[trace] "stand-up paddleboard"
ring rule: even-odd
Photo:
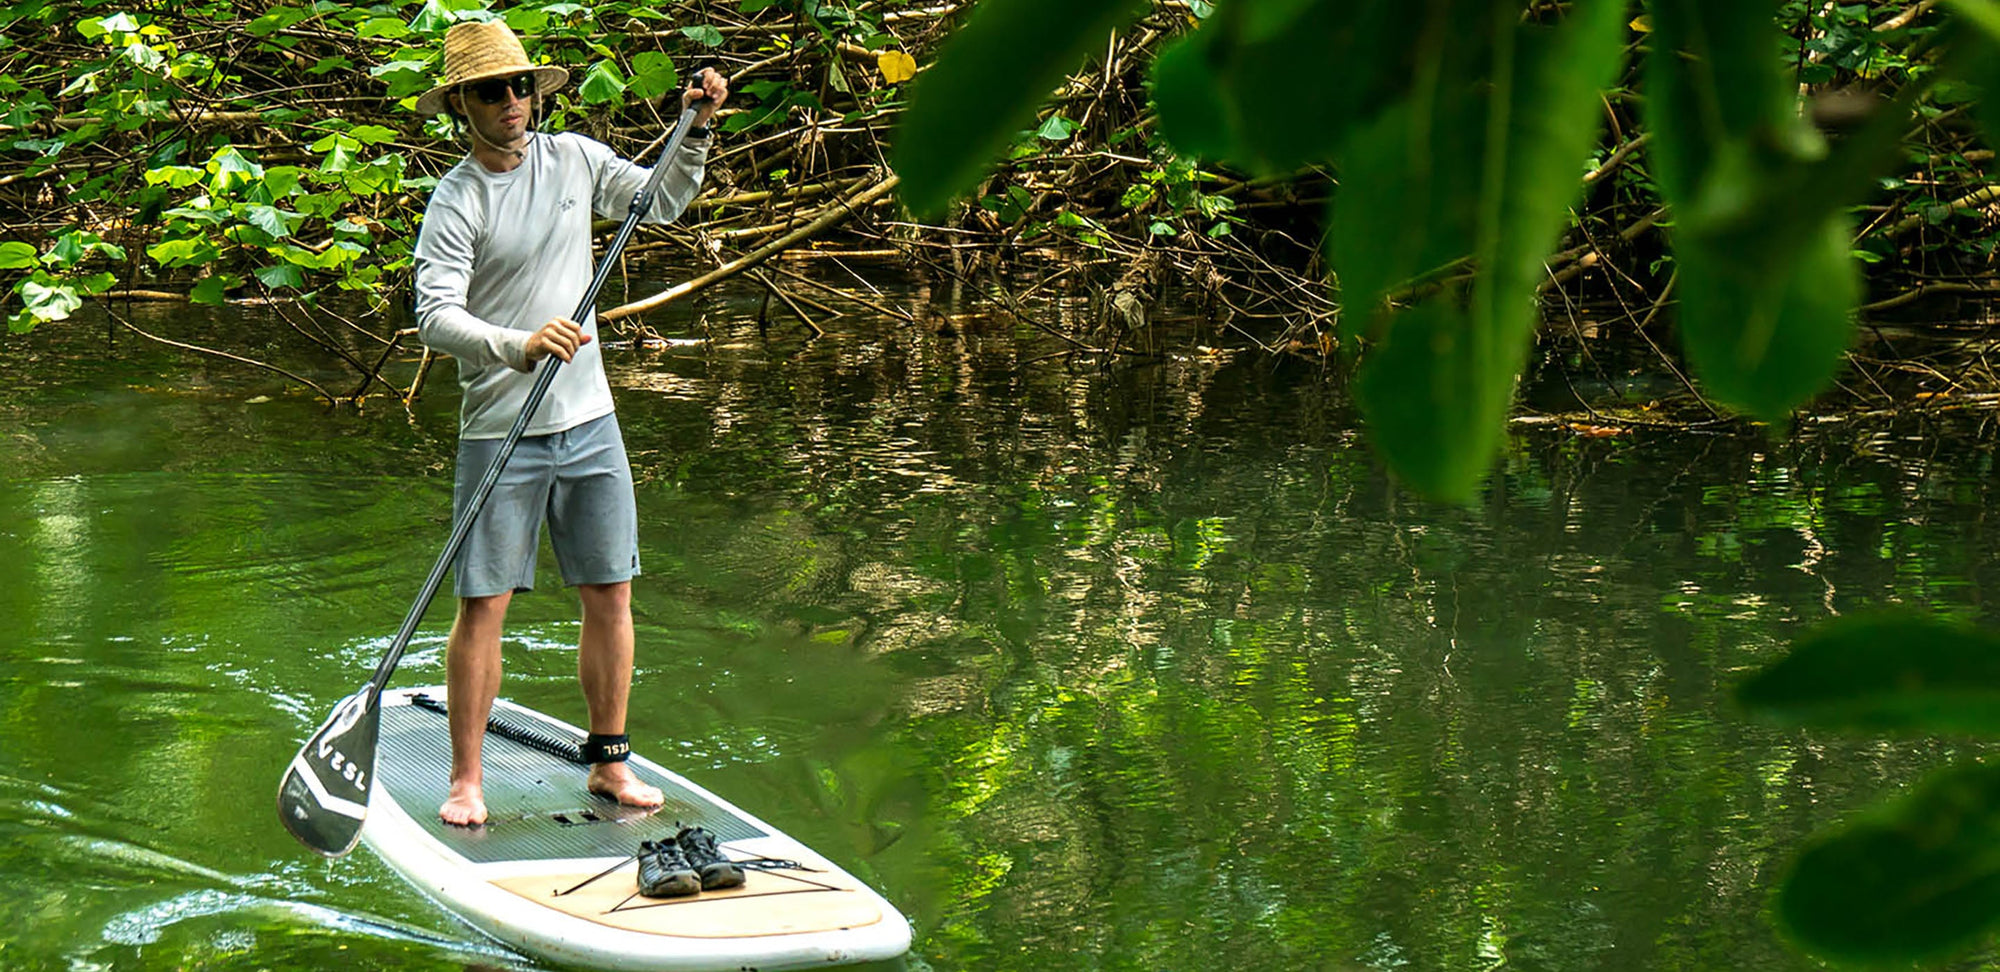
[[[387,691],[381,697],[379,750],[362,840],[395,870],[450,911],[505,944],[561,963],[621,970],[782,970],[896,958],[907,950],[911,933],[907,920],[879,894],[800,842],[635,752],[628,764],[640,778],[664,791],[665,805],[649,812],[586,793],[587,767],[569,757],[586,734],[569,724],[500,699],[484,743],[484,792],[490,822],[475,829],[445,825],[435,813],[447,795],[450,754],[442,686]],[[640,897],[634,855],[641,840],[671,841],[682,826],[701,826],[716,836],[729,859],[765,862],[745,868],[744,886],[679,898]]]

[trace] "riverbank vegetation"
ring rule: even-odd
[[[1218,14],[1209,3],[1162,0],[1090,39],[1082,62],[1058,65],[1055,91],[1001,144],[999,165],[921,225],[899,211],[891,155],[913,83],[967,12],[955,3],[518,3],[448,0],[361,5],[208,3],[149,9],[107,0],[0,5],[4,31],[0,265],[11,277],[13,330],[65,319],[87,300],[259,301],[361,377],[396,372],[395,392],[409,395],[405,304],[411,242],[428,186],[463,152],[451,130],[410,107],[435,76],[441,31],[459,17],[502,16],[526,37],[534,57],[569,68],[573,82],[548,105],[546,128],[583,130],[632,155],[654,145],[667,122],[655,105],[692,66],[715,64],[736,83],[705,193],[682,224],[637,242],[629,260],[670,260],[696,277],[668,294],[627,293],[604,318],[642,328],[644,312],[746,273],[781,315],[816,330],[843,306],[922,319],[924,308],[891,307],[775,254],[832,251],[841,261],[900,264],[1006,303],[1028,324],[1058,332],[1076,355],[1156,353],[1162,294],[1185,295],[1204,318],[1199,339],[1320,357],[1360,336],[1341,333],[1338,296],[1321,243],[1338,173],[1294,144],[1259,145],[1239,169],[1176,147],[1151,98],[1155,58]],[[1972,84],[1936,76],[1937,34],[1951,23],[1936,2],[1829,4],[1796,0],[1777,6],[1773,29],[1789,32],[1771,62],[1819,130],[1841,134],[1913,82],[1922,86],[1878,190],[1839,210],[1855,224],[1841,256],[1867,267],[1863,338],[1838,381],[1848,409],[1981,405],[2000,384],[1983,355],[1996,238]],[[1599,20],[1624,53],[1608,63],[1580,155],[1545,163],[1575,179],[1552,252],[1532,256],[1530,285],[1546,311],[1529,378],[1544,403],[1600,434],[1649,423],[1717,420],[1668,333],[1682,295],[1643,76],[1653,17],[1636,7]],[[1271,47],[1267,73],[1244,70],[1216,113],[1279,131],[1320,127],[1329,106],[1301,97],[1298,52]],[[1438,288],[1476,265],[1446,261],[1441,271],[1367,286],[1393,295]],[[1632,394],[1634,372],[1659,372],[1677,380]],[[1216,142],[1183,114],[1181,145]],[[358,389],[320,387],[330,400],[390,387],[365,380]],[[1390,211],[1355,224],[1416,220],[1419,213]]]

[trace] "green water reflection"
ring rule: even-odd
[[[915,969],[1805,969],[1760,916],[1778,870],[1803,834],[1915,779],[1956,744],[1832,739],[1746,725],[1726,704],[1727,686],[1818,618],[1892,600],[1981,619],[1994,558],[1991,430],[1977,417],[1811,427],[1783,445],[1744,433],[1591,439],[1524,431],[1478,510],[1415,502],[1384,480],[1340,395],[1312,367],[1228,353],[1101,369],[1032,360],[1060,349],[1003,318],[962,317],[955,336],[849,319],[812,345],[738,321],[723,306],[704,347],[614,353],[612,378],[639,479],[645,573],[634,588],[642,651],[631,731],[638,746],[816,846],[880,888],[916,922]],[[367,675],[447,531],[454,406],[448,365],[414,414],[381,403],[331,414],[263,378],[120,342],[87,323],[16,338],[0,360],[10,390],[0,420],[0,967],[15,969],[531,968],[441,912],[365,853],[327,864],[290,843],[270,810],[276,779],[302,736]],[[573,610],[551,576],[513,612],[507,694],[575,719]],[[441,605],[403,663],[400,685],[441,680]]]

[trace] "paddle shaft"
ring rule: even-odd
[[[482,508],[564,361],[552,353],[542,360],[524,406],[469,499],[462,515],[458,517],[442,552],[429,573],[399,631],[368,683],[373,695],[379,695],[393,673]],[[707,98],[685,107],[645,186],[634,196],[629,211],[597,267],[589,286],[570,319],[582,323],[594,309],[594,302],[623,249],[652,200],[655,191],[692,125],[697,111]]]

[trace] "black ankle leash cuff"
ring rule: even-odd
[[[590,733],[580,748],[585,763],[592,764],[623,762],[629,758],[631,750],[628,734],[606,734]]]

